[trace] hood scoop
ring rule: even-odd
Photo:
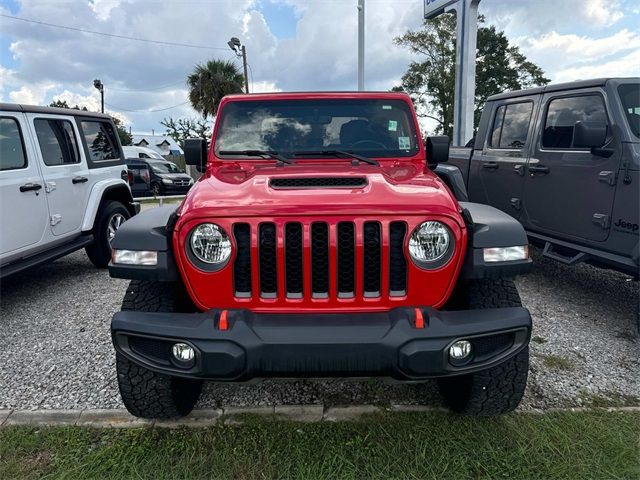
[[[270,180],[269,184],[272,189],[304,189],[327,188],[362,188],[367,185],[367,181],[366,177],[350,177],[305,177],[283,178],[274,178]]]

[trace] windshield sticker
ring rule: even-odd
[[[392,131],[393,132],[397,131],[398,122],[394,120],[389,120],[388,127],[388,131]]]
[[[383,105],[382,108],[384,110],[391,110],[392,108],[392,106],[390,105]]]
[[[402,150],[409,150],[410,148],[410,137],[398,137],[398,141],[399,149]]]

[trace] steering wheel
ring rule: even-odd
[[[367,144],[371,146],[373,146],[373,148],[381,148],[385,150],[387,149],[387,146],[380,142],[379,142],[372,140],[362,140],[355,142],[350,146],[355,147],[360,146],[364,148],[366,148]]]

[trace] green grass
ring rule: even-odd
[[[239,425],[219,425],[204,429],[119,429],[5,427],[0,430],[0,478],[150,478],[154,479],[195,478],[299,478],[303,479],[334,478],[494,479],[499,478],[530,479],[636,479],[640,477],[640,414],[592,411],[579,413],[519,414],[497,418],[475,419],[457,417],[442,413],[411,413],[375,415],[354,423],[326,423],[300,424],[282,421],[251,418]]]
[[[565,357],[560,356],[556,355],[539,355],[543,358],[543,363],[547,368],[557,370],[572,370],[574,366],[572,361]]]

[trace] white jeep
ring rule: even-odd
[[[128,182],[128,173],[116,129],[111,118],[107,115],[77,110],[0,103],[0,260],[0,277],[5,277],[29,267],[59,258],[84,247],[91,262],[98,267],[106,268],[111,256],[110,240],[123,222],[137,213],[139,206],[133,202]]]

